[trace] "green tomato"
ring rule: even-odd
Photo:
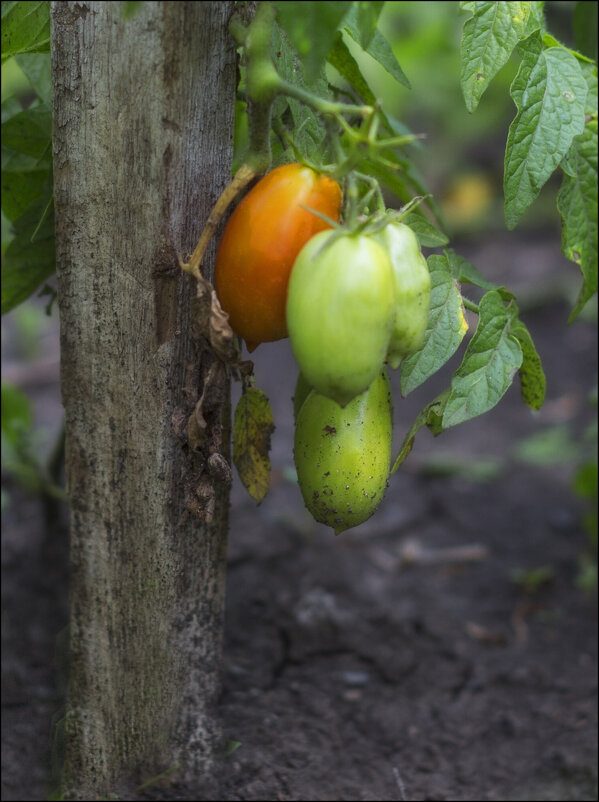
[[[393,269],[396,291],[396,306],[394,326],[387,355],[387,362],[394,368],[398,367],[402,358],[418,349],[422,342],[427,325],[430,302],[431,281],[427,263],[421,251],[417,237],[409,227],[401,223],[388,224],[380,233],[374,235],[374,239],[384,247],[389,256]]]
[[[301,407],[297,418],[294,446],[294,456],[300,487],[305,504],[315,519],[332,527],[336,534],[362,523],[372,515],[382,500],[388,480],[391,454],[392,420],[392,396],[387,372],[384,368],[367,390],[342,408],[332,400],[311,391]]]
[[[392,266],[383,247],[369,237],[347,234],[341,236],[324,231],[316,235],[303,247],[295,261],[289,282],[286,309],[288,331],[294,355],[307,382],[320,394],[344,406],[369,387],[383,366],[387,352],[395,315],[395,291]]]

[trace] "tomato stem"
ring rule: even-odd
[[[356,171],[355,173],[356,177],[365,183],[370,186],[369,197],[376,197],[376,213],[385,213],[386,207],[381,189],[377,180],[373,177]],[[364,204],[366,199],[362,199]]]
[[[462,295],[462,299],[464,307],[470,311],[475,312],[478,316],[479,312],[479,306],[475,303],[469,300],[469,299]]]
[[[224,189],[212,210],[201,234],[200,238],[187,264],[179,260],[181,269],[191,274],[198,280],[202,280],[201,267],[202,260],[207,247],[219,223],[230,204],[258,173],[251,165],[244,163],[239,169],[233,179]]]
[[[355,226],[358,212],[359,194],[355,174],[351,172],[347,175],[346,182],[345,207],[345,212],[344,216],[347,226],[352,230]]]
[[[331,115],[339,119],[342,124],[346,121],[340,115],[347,114],[360,115],[364,117],[371,115],[374,110],[372,106],[359,106],[352,104],[326,100],[298,86],[296,86],[280,78],[279,87],[277,93],[292,97],[302,102],[311,107],[316,111],[322,114]]]

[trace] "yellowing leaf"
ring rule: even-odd
[[[260,503],[266,495],[269,489],[270,467],[269,453],[271,435],[275,428],[271,409],[267,396],[257,388],[249,387],[242,394],[235,411],[233,429],[233,459],[243,484],[252,498]]]

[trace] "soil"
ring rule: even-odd
[[[572,473],[581,457],[586,427],[596,416],[587,398],[596,384],[597,344],[595,318],[568,325],[570,280],[577,284],[576,270],[559,256],[559,244],[547,237],[525,242],[511,235],[484,246],[460,249],[492,280],[515,289],[548,377],[547,402],[535,416],[520,401],[517,382],[492,412],[435,438],[421,430],[406,465],[392,477],[382,506],[368,522],[335,538],[331,530],[310,520],[293,479],[291,402],[296,372],[287,341],[259,347],[254,353],[257,383],[270,397],[277,426],[272,443],[272,489],[258,508],[236,478],[232,496],[222,699],[219,707],[229,751],[219,764],[217,799],[228,800],[597,800],[597,596],[579,588],[580,556],[589,546],[582,522],[586,507],[572,492]],[[61,704],[55,665],[56,637],[67,623],[68,549],[64,509],[52,523],[53,511],[5,479],[10,499],[3,514],[2,631],[2,800],[44,800],[51,786],[51,730]],[[61,419],[54,339],[41,364],[17,365],[7,321],[3,375],[24,385],[35,401],[38,417],[57,428]],[[419,409],[447,384],[447,370],[432,383],[401,400],[394,374],[396,446]],[[549,449],[539,466],[521,459],[523,439],[559,429],[569,437],[557,455]],[[120,796],[124,798],[196,799],[202,792],[174,785]]]

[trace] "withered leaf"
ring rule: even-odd
[[[209,327],[209,338],[212,348],[220,359],[225,362],[236,362],[239,358],[238,350],[234,340],[234,333],[229,323],[227,314],[223,311],[214,289],[211,294],[211,301]]]
[[[235,410],[233,430],[233,458],[241,480],[251,497],[259,503],[263,500],[269,488],[270,470],[269,452],[271,435],[275,428],[271,408],[267,397],[259,388],[247,387],[242,395]]]

